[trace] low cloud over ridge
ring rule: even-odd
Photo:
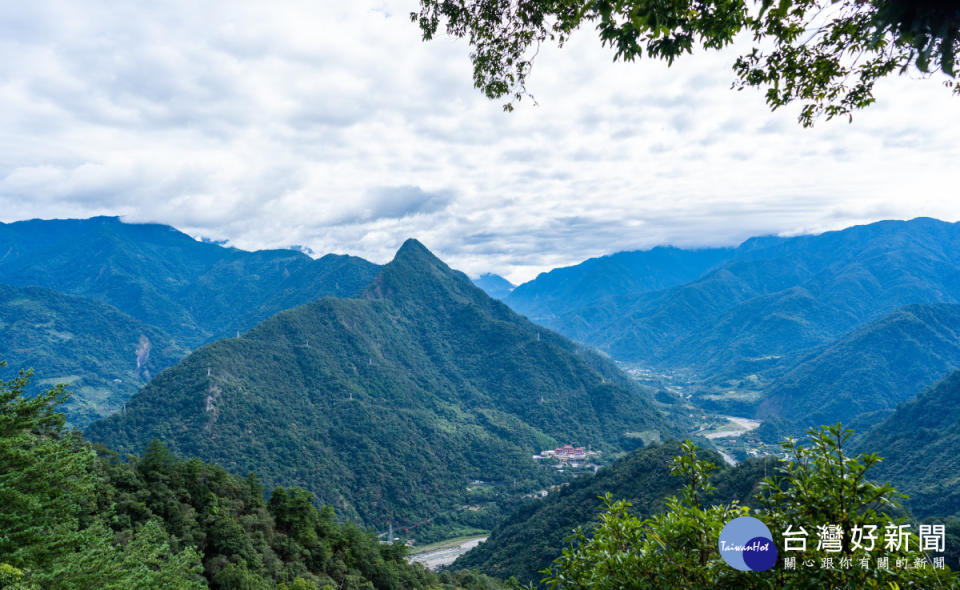
[[[732,52],[684,57],[672,69],[655,61],[616,65],[590,29],[579,32],[566,49],[543,49],[529,84],[540,106],[525,102],[511,115],[473,89],[467,46],[445,38],[424,44],[406,16],[416,3],[395,1],[198,4],[185,2],[128,5],[40,1],[0,8],[0,220],[114,214],[131,221],[158,221],[249,249],[301,244],[318,252],[350,252],[382,263],[405,238],[414,235],[454,265],[476,275],[489,269],[518,282],[548,268],[604,253],[668,243],[684,246],[727,245],[754,234],[819,231],[882,218],[927,215],[952,220],[960,218],[953,169],[958,160],[956,99],[934,82],[904,78],[885,81],[877,88],[878,103],[855,117],[853,125],[836,120],[805,131],[794,123],[795,111],[769,112],[759,92],[730,92]]]

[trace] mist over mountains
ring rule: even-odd
[[[507,301],[521,311],[576,340],[595,346],[620,360],[666,367],[694,367],[703,373],[762,369],[800,351],[830,342],[852,328],[905,305],[917,303],[957,303],[960,291],[960,225],[923,218],[910,221],[886,221],[813,236],[750,239],[731,251],[651,251],[619,254],[548,273],[516,288]],[[622,259],[655,259],[678,272],[672,276],[673,284],[631,280]],[[606,279],[606,289],[595,288],[590,278],[598,275],[619,277],[615,287]]]
[[[485,273],[473,280],[473,283],[484,291],[493,298],[502,300],[508,296],[513,290],[515,286],[502,276],[491,273]]]

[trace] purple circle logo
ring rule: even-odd
[[[761,521],[752,517],[739,517],[727,523],[721,531],[718,544],[720,555],[728,565],[742,571],[766,571],[773,567],[776,562],[778,554],[768,527]]]

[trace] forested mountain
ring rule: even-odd
[[[437,575],[405,560],[405,545],[381,543],[374,534],[338,521],[330,507],[317,508],[310,493],[297,488],[274,488],[266,502],[264,488],[253,473],[243,478],[194,459],[183,461],[158,443],[152,443],[142,458],[129,456],[122,460],[105,448],[95,450],[76,433],[63,430],[63,416],[55,411],[64,396],[58,388],[26,398],[27,379],[0,380],[0,532],[0,588],[7,590],[198,590],[209,587],[218,590],[472,590],[495,590],[501,586],[494,580],[467,572]]]
[[[225,336],[247,328],[281,310],[325,296],[355,295],[376,274],[378,266],[356,257],[328,255],[317,260],[294,250],[244,251],[194,239],[168,226],[153,224],[128,224],[110,216],[79,220],[29,220],[0,225],[0,283],[21,286],[41,286],[106,302],[126,313],[171,335],[181,345],[192,348],[216,337]]]
[[[505,300],[512,308],[538,322],[564,333],[567,323],[575,322],[581,310],[593,307],[617,306],[627,304],[639,294],[677,286],[694,280],[733,254],[733,248],[717,249],[685,250],[672,247],[657,247],[649,250],[625,252],[589,259],[575,266],[559,268],[541,274],[533,280],[518,286]],[[609,300],[624,299],[616,302]]]
[[[508,296],[515,286],[502,276],[491,273],[486,273],[472,280],[474,284],[483,290],[491,297],[501,300]]]
[[[375,527],[391,521],[414,525],[447,510],[475,519],[475,510],[466,509],[470,481],[494,482],[497,495],[516,493],[551,482],[553,469],[537,467],[530,454],[567,442],[612,452],[631,441],[626,434],[647,430],[676,432],[648,394],[636,388],[613,364],[526,320],[473,285],[466,276],[449,268],[415,240],[409,239],[358,298],[326,298],[276,315],[243,335],[207,344],[158,376],[129,402],[125,412],[89,426],[88,437],[124,452],[139,452],[153,438],[166,442],[178,454],[201,457],[240,473],[258,471],[268,484],[302,485],[343,514]]]
[[[839,421],[849,423],[858,415],[883,410],[892,410],[898,403],[911,399],[924,388],[960,366],[960,304],[930,304],[907,306],[859,328],[835,342],[815,351],[775,382],[759,406],[758,413],[761,418],[779,417],[783,421],[794,425],[794,430],[802,430],[812,426]]]
[[[120,409],[125,401],[162,369],[172,365],[186,354],[186,349],[176,344],[170,336],[100,301],[69,295],[38,287],[19,288],[0,284],[0,355],[11,367],[34,368],[35,374],[30,391],[33,395],[57,383],[66,383],[74,393],[63,408],[73,426],[80,427]],[[0,368],[0,377],[12,378],[13,368]]]
[[[914,513],[921,517],[928,516],[943,517],[953,515],[960,516],[960,443],[960,371],[951,374],[910,401],[900,404],[892,415],[869,432],[857,445],[859,449],[876,453],[885,459],[876,467],[876,477],[890,481],[910,497],[908,504]]]
[[[689,367],[703,373],[749,374],[776,365],[793,364],[792,355],[829,343],[857,326],[912,303],[960,302],[960,225],[926,218],[909,221],[886,221],[815,235],[786,238],[754,238],[743,243],[725,261],[695,280],[666,289],[633,295],[611,287],[611,296],[580,307],[576,296],[566,306],[572,308],[545,323],[565,335],[605,350],[617,359],[667,367]],[[531,309],[517,303],[529,287],[521,284],[507,301],[523,312]],[[556,288],[557,298],[566,298],[562,284]]]
[[[453,568],[469,568],[503,578],[515,576],[522,582],[539,582],[543,576],[540,572],[559,556],[566,545],[564,541],[576,527],[582,526],[589,530],[604,506],[600,499],[608,491],[616,498],[628,499],[633,505],[633,512],[642,517],[665,511],[665,497],[677,494],[684,482],[670,473],[670,460],[681,453],[679,442],[674,441],[633,451],[610,466],[603,468],[593,477],[578,478],[542,499],[532,500],[505,519],[482,544],[460,557]],[[757,483],[776,460],[750,460],[733,468],[727,466],[718,454],[705,450],[702,457],[722,467],[715,480],[716,489],[706,503],[738,501],[751,505]]]

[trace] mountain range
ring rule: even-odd
[[[772,237],[752,238],[733,250],[632,252],[588,261],[571,268],[557,270],[517,287],[506,300],[517,310],[574,339],[605,351],[618,360],[660,367],[687,367],[703,374],[742,375],[793,362],[797,354],[830,343],[853,328],[911,303],[960,302],[960,225],[924,218],[907,221],[886,221],[815,235],[786,238]],[[667,259],[666,267],[681,269],[664,284],[653,281],[632,281],[617,259]],[[658,266],[650,264],[656,277],[662,274]]]
[[[64,408],[72,425],[79,427],[115,411],[157,372],[184,357],[193,348],[218,337],[238,334],[277,312],[328,295],[352,295],[364,288],[380,267],[354,256],[328,255],[316,260],[293,249],[250,252],[197,240],[166,225],[124,223],[112,216],[78,220],[30,220],[0,225],[0,354],[10,362],[5,374],[17,367],[36,369],[33,390],[64,382],[72,392],[72,399]]]
[[[165,225],[123,223],[116,218],[0,223],[0,353],[9,367],[37,367],[34,391],[62,381],[75,394],[66,409],[71,424],[123,452],[139,452],[153,437],[165,441],[178,453],[208,459],[239,473],[258,471],[270,484],[303,485],[348,518],[371,525],[435,526],[443,520],[465,529],[486,528],[523,492],[560,482],[557,473],[535,466],[530,454],[568,442],[615,454],[650,439],[682,433],[690,416],[680,417],[672,394],[647,390],[625,376],[606,354],[630,367],[690,371],[679,395],[686,415],[700,410],[756,416],[765,423],[750,435],[771,442],[810,426],[842,420],[863,433],[902,414],[917,394],[960,366],[960,226],[931,219],[881,222],[813,236],[751,238],[736,248],[685,250],[667,247],[615,254],[549,272],[519,287],[489,273],[472,281],[446,266],[415,239],[405,243],[392,262],[382,267],[352,256],[328,255],[315,260],[295,250],[247,252],[197,240]],[[904,487],[922,497],[951,498],[924,483]],[[548,330],[549,326],[600,351],[597,355]],[[889,437],[876,439],[906,457]]]
[[[618,360],[659,370],[688,369],[694,374],[696,402],[718,411],[756,414],[770,423],[763,430],[771,439],[804,426],[890,409],[958,365],[949,307],[897,311],[903,305],[957,301],[960,296],[960,232],[956,225],[927,218],[907,222],[887,221],[814,236],[751,238],[736,248],[693,250],[663,247],[590,259],[574,267],[555,269],[515,288],[499,275],[485,274],[473,282],[540,324],[606,352]],[[79,425],[116,410],[148,377],[138,364],[141,336],[151,343],[150,374],[173,363],[191,349],[220,337],[234,336],[276,313],[326,296],[347,297],[361,293],[381,268],[357,257],[330,255],[315,260],[295,250],[248,252],[196,240],[166,225],[122,223],[119,219],[103,217],[84,220],[34,220],[0,225],[0,284],[16,287],[37,286],[75,298],[58,300],[60,329],[27,335],[17,307],[0,306],[0,321],[22,331],[7,333],[11,342],[32,338],[34,344],[0,350],[17,366],[44,367],[36,383],[58,378],[74,384],[74,402],[68,409],[72,422]],[[87,312],[67,312],[67,301],[89,309],[108,304],[130,324],[119,338],[108,321],[100,335],[95,327],[68,347],[58,345],[55,332],[78,333],[63,322]],[[35,343],[41,340],[57,349],[58,365]],[[68,372],[69,356],[87,360],[85,370],[75,361]]]
[[[181,347],[193,348],[210,340],[243,331],[279,311],[325,296],[355,295],[376,273],[379,267],[358,257],[330,255],[315,260],[300,251],[284,250],[245,251],[197,240],[167,225],[123,223],[116,217],[98,217],[89,219],[31,220],[0,225],[0,283],[16,286],[39,286],[108,303],[129,315],[172,336]]]
[[[645,431],[673,435],[680,431],[674,418],[610,362],[525,319],[481,291],[463,274],[451,269],[415,240],[408,240],[356,298],[325,298],[277,314],[244,334],[205,345],[157,376],[128,403],[125,411],[87,427],[87,437],[123,452],[140,452],[151,439],[160,439],[181,455],[202,457],[241,474],[255,469],[269,483],[303,486],[346,516],[374,527],[393,522],[411,526],[443,513],[470,519],[490,501],[469,507],[471,481],[493,483],[493,495],[513,495],[555,482],[554,470],[536,465],[532,453],[568,442],[611,453],[636,443],[631,434]]]
[[[239,587],[232,579],[290,580],[302,574],[316,581],[339,580],[349,560],[355,579],[417,578],[420,587],[438,582],[402,565],[402,555],[351,525],[336,525],[331,509],[313,510],[311,502],[333,506],[341,519],[426,542],[493,529],[488,539],[453,565],[536,584],[575,526],[595,527],[603,493],[629,499],[640,517],[658,513],[682,483],[669,475],[669,461],[680,450],[675,438],[694,432],[738,457],[811,426],[840,420],[859,431],[851,448],[885,456],[870,478],[892,482],[910,496],[907,507],[915,517],[947,522],[949,539],[960,538],[960,466],[954,452],[960,441],[960,226],[929,219],[877,223],[814,236],[752,238],[736,248],[685,250],[669,247],[615,254],[546,273],[519,288],[493,273],[471,279],[446,265],[416,240],[408,240],[383,267],[352,256],[310,257],[296,250],[244,251],[193,238],[167,226],[95,219],[0,223],[0,336],[1,380],[20,367],[37,368],[29,395],[63,382],[74,395],[63,409],[106,458],[96,469],[111,478],[101,507],[120,536],[160,519],[176,543],[196,544],[213,587]],[[729,454],[701,453],[722,467],[707,502],[751,501],[756,484],[777,459],[748,459],[735,467],[723,465]],[[606,467],[572,472],[567,464],[536,460],[532,454],[565,444],[587,446]],[[461,570],[442,579],[462,586],[499,587],[491,580]],[[740,435],[730,429],[744,421],[726,415],[753,415],[764,424]],[[745,445],[726,448],[713,434]],[[265,505],[264,490],[283,485]],[[237,476],[197,461],[212,461]],[[587,347],[550,330],[554,326]],[[188,460],[177,460],[158,441]]]
[[[735,249],[691,250],[664,248],[616,254],[547,273],[517,287],[504,301],[538,322],[627,364],[657,373],[684,373],[683,392],[698,405],[716,412],[755,415],[767,422],[756,434],[772,441],[817,424],[879,418],[959,365],[956,304],[960,299],[960,225],[921,217],[910,221],[885,221],[816,235],[750,238]]]

